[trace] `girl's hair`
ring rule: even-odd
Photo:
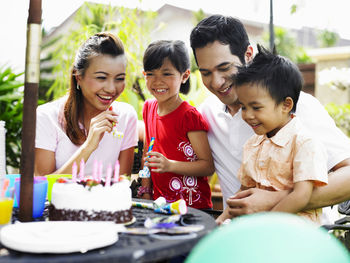
[[[190,68],[190,62],[189,58],[188,51],[183,41],[178,40],[174,41],[164,40],[159,40],[151,43],[147,48],[144,54],[143,61],[143,66],[145,71],[151,71],[159,68],[163,65],[164,59],[168,58],[172,64],[180,73],[184,73],[188,69]],[[186,82],[181,84],[180,88],[180,92],[184,94],[188,94],[190,87],[190,78],[188,78]]]
[[[92,36],[84,42],[77,52],[70,77],[70,86],[69,95],[66,103],[64,109],[65,122],[66,134],[75,145],[80,145],[86,140],[86,134],[79,126],[79,120],[83,120],[83,95],[80,88],[78,90],[76,75],[82,75],[83,77],[90,64],[91,59],[100,55],[109,55],[115,57],[120,55],[124,55],[124,49],[123,44],[119,38],[112,34],[107,32],[101,32],[103,33],[98,33]]]

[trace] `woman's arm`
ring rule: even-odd
[[[55,172],[56,168],[55,152],[50,151],[45,149],[35,148],[35,156],[34,171],[34,175],[37,176],[42,176],[53,173]]]
[[[56,170],[55,153],[47,150],[36,148],[35,153],[35,175],[43,176],[44,175],[53,173],[60,174],[68,174],[72,172],[72,166],[75,161],[78,165],[83,158],[86,163],[90,156],[97,148],[105,132],[111,132],[113,128],[113,122],[117,122],[116,114],[111,111],[106,111],[101,113],[95,117],[91,119],[88,136],[86,140],[73,155],[63,166]],[[47,160],[46,158],[46,154],[48,155]],[[79,164],[78,167],[79,170]]]
[[[42,176],[53,173],[58,174],[72,174],[72,166],[75,161],[78,165],[78,171],[80,167],[80,162],[83,158],[86,162],[94,150],[93,148],[89,148],[89,145],[84,143],[75,153],[63,166],[56,170],[56,166],[55,153],[51,151],[46,150],[37,148],[35,150],[35,176]]]
[[[165,156],[157,152],[149,152],[150,158],[145,158],[150,162],[146,165],[152,167],[152,171],[160,173],[166,172],[170,172],[190,176],[209,176],[213,174],[215,170],[210,148],[208,142],[207,133],[204,131],[192,131],[188,133],[188,137],[195,153],[198,159],[192,162],[185,162],[172,160],[168,160]]]
[[[271,211],[276,211],[292,213],[296,213],[301,211],[305,208],[309,201],[313,190],[313,182],[311,181],[301,181],[295,183],[292,191],[284,198],[274,207],[273,207]]]
[[[123,175],[123,174],[130,175],[132,170],[133,163],[134,157],[134,147],[131,147],[127,149],[120,152],[119,156],[120,170],[120,174]]]

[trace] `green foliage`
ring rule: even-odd
[[[334,120],[337,126],[349,137],[350,137],[350,104],[338,105],[337,105],[333,103],[330,103],[326,105],[326,109],[330,115]]]
[[[336,44],[339,39],[339,35],[337,33],[330,31],[326,29],[319,33],[317,37],[321,47],[331,47],[336,45]]]
[[[145,87],[144,81],[142,73],[143,68],[142,61],[143,55],[146,48],[150,42],[150,35],[151,31],[154,27],[154,20],[157,14],[154,12],[145,12],[138,9],[130,9],[121,7],[119,10],[119,14],[117,23],[118,35],[124,44],[125,49],[128,60],[128,65],[126,71],[127,78],[126,79],[126,90],[130,89],[138,99],[137,101],[131,95],[127,96],[124,94],[118,98],[119,101],[123,101],[133,105],[138,114],[139,118],[142,119],[142,108],[144,100],[151,96],[150,95]]]
[[[15,168],[19,168],[21,151],[21,144],[22,122],[23,100],[23,82],[17,79],[25,73],[16,74],[10,67],[0,66],[0,120],[5,121],[6,135],[6,164]]]
[[[305,50],[301,47],[297,46],[295,37],[290,34],[286,29],[280,27],[276,27],[274,28],[275,34],[275,43],[276,49],[278,54],[284,56],[288,58],[295,63],[307,63],[311,62],[311,58],[306,54]],[[269,46],[269,34],[266,32],[263,36],[263,42],[266,47]]]
[[[298,8],[299,7],[295,4],[293,4],[290,9],[290,13],[293,14],[297,12]]]
[[[190,103],[191,105],[196,107],[200,105],[205,99],[209,94],[209,92],[202,82],[201,77],[199,70],[194,71],[196,72],[192,72],[190,77],[191,85],[190,92],[186,95],[180,93],[180,97]]]
[[[194,25],[196,25],[202,20],[207,17],[207,16],[203,10],[201,9],[197,10],[199,11],[193,12],[194,21]]]

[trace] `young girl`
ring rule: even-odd
[[[297,213],[319,223],[321,210],[303,211],[308,203],[314,187],[326,185],[328,181],[327,168],[327,157],[324,149],[302,126],[297,117],[292,114],[296,110],[296,106],[302,86],[302,77],[297,67],[287,59],[272,54],[258,46],[259,52],[249,66],[240,68],[235,78],[237,95],[242,109],[242,117],[253,129],[256,134],[249,139],[244,146],[242,164],[238,174],[241,184],[241,190],[254,187],[273,191],[290,190],[290,193],[275,206],[271,211],[277,211]],[[219,223],[229,217],[227,208],[217,221]]]
[[[146,156],[144,165],[148,166],[151,172],[151,178],[142,178],[142,185],[139,190],[139,196],[148,199],[156,199],[162,195],[170,203],[184,198],[188,206],[201,209],[212,208],[211,195],[207,177],[215,171],[207,136],[208,126],[198,111],[180,98],[179,92],[187,93],[189,89],[190,63],[187,49],[182,41],[156,41],[148,46],[145,52],[143,62],[147,88],[156,99],[146,101],[143,110],[143,117],[145,124],[145,146],[144,155]],[[156,137],[152,151],[146,153],[151,137]]]

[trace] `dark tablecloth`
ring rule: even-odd
[[[141,236],[119,233],[119,240],[113,245],[106,247],[89,251],[85,253],[55,254],[35,254],[19,252],[5,248],[0,242],[0,262],[34,263],[43,262],[50,262],[54,263],[65,262],[116,262],[155,262],[165,260],[189,253],[198,241],[209,232],[214,229],[216,225],[213,217],[205,212],[195,209],[189,208],[188,213],[193,215],[191,224],[201,224],[206,227],[194,235],[171,236],[170,240],[168,236],[160,235]],[[128,227],[141,227],[147,217],[154,218],[152,217],[167,216],[156,213],[152,210],[133,207],[133,214],[136,218],[136,222]],[[36,220],[44,220],[47,216],[47,212],[45,209],[43,217]],[[16,214],[18,211],[14,210],[14,220],[16,220]]]

